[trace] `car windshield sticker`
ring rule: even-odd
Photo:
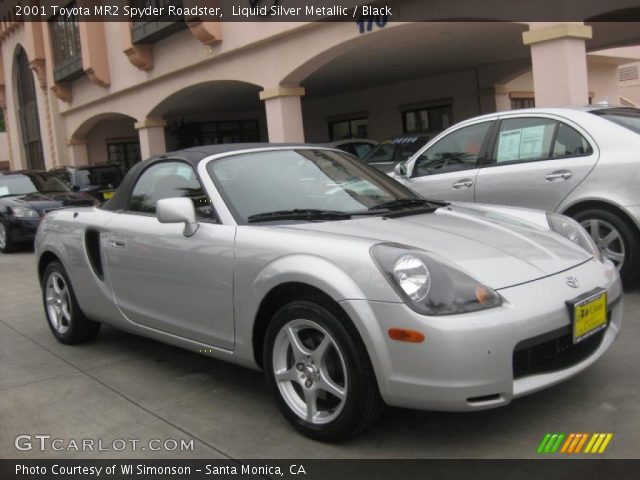
[[[499,144],[497,155],[497,162],[503,162],[523,159],[538,158],[542,157],[542,152],[544,140],[545,126],[543,125],[529,127],[504,131],[500,132]]]
[[[539,125],[523,128],[522,130],[519,159],[540,158],[543,156],[543,145],[544,141],[545,125]]]
[[[520,141],[522,129],[517,129],[500,132],[497,156],[497,162],[503,162],[518,159],[520,147]]]

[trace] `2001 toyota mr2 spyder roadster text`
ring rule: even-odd
[[[424,199],[391,178],[336,149],[305,145],[238,144],[191,148],[152,158],[132,168],[113,198],[102,206],[56,210],[45,216],[37,232],[36,251],[47,320],[57,340],[71,345],[95,337],[101,323],[263,371],[282,414],[301,432],[316,439],[334,440],[358,433],[373,423],[385,404],[431,410],[470,411],[507,405],[513,399],[566,380],[594,363],[611,346],[622,325],[622,294],[618,271],[600,252],[587,232],[573,220],[561,215],[517,208],[447,203]]]

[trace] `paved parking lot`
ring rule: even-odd
[[[106,327],[93,343],[70,347],[57,343],[46,325],[35,273],[35,259],[31,251],[0,256],[0,458],[37,458],[57,456],[97,458],[138,457],[205,458],[535,458],[538,444],[546,432],[612,432],[615,436],[604,455],[608,458],[640,458],[640,288],[636,287],[625,294],[625,321],[620,338],[606,356],[587,372],[559,386],[519,400],[505,408],[475,413],[441,413],[388,409],[374,429],[347,443],[328,445],[308,440],[293,431],[281,416],[270,397],[261,374]],[[193,439],[194,451],[116,451],[79,454],[74,451],[17,451],[13,440],[20,434],[47,434],[60,439],[102,439],[106,446],[115,438],[141,439],[140,446],[150,439]]]

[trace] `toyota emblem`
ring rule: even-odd
[[[570,276],[566,278],[565,281],[567,285],[573,288],[579,288],[580,285],[578,279],[572,276]]]

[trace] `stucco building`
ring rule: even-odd
[[[11,169],[46,168],[68,164],[118,162],[127,166],[150,155],[197,144],[246,141],[322,142],[349,136],[363,136],[377,139],[419,131],[435,131],[477,114],[527,106],[578,105],[605,100],[618,104],[621,95],[618,68],[639,58],[633,49],[619,49],[640,44],[640,24],[600,22],[618,6],[615,0],[583,13],[584,22],[390,22],[362,30],[355,22],[209,22],[187,17],[175,22],[78,22],[73,19],[52,17],[40,22],[20,22],[4,5],[0,25],[0,105],[4,113],[6,132],[0,136],[0,161]],[[456,12],[442,12],[443,18],[456,19]],[[408,7],[420,2],[407,0]]]

